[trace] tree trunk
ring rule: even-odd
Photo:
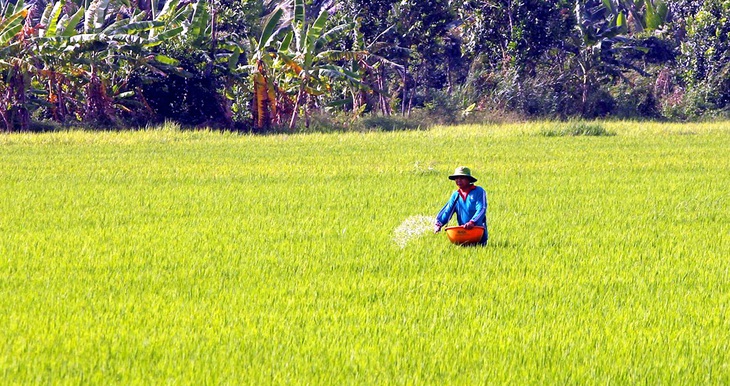
[[[304,102],[303,104],[304,108],[305,122],[305,127],[309,130],[310,124],[309,103],[310,101],[310,94],[306,93],[304,93],[303,98],[304,98]]]
[[[405,117],[406,111],[406,102],[408,95],[408,91],[407,82],[408,78],[407,69],[407,64],[406,64],[403,69],[403,74],[402,78],[403,86],[402,94],[401,107],[401,115]]]
[[[407,117],[410,118],[410,114],[412,110],[413,102],[413,97],[414,93],[412,89],[409,94],[409,99],[407,111]],[[420,80],[420,71],[416,71],[416,75],[414,79],[414,85],[418,85]]]
[[[26,75],[22,69],[15,65],[14,74],[10,80],[9,90],[11,101],[11,110],[9,122],[10,124],[9,131],[12,131],[13,126],[17,124],[20,131],[27,131],[30,126],[30,116],[27,108],[26,85]]]
[[[53,119],[59,122],[65,122],[65,118],[67,114],[63,93],[62,86],[63,75],[57,73],[52,66],[49,71],[48,90],[49,88],[49,102],[55,106],[52,110]]]
[[[290,131],[294,131],[293,130],[295,126],[298,113],[298,109],[304,93],[304,84],[302,83],[298,92],[294,108],[292,112],[292,116],[290,121],[289,128]],[[305,109],[306,111],[306,107],[305,105]]]
[[[86,97],[87,101],[87,107],[84,118],[85,121],[105,125],[113,123],[114,119],[114,112],[112,106],[112,101],[107,94],[105,86],[103,82],[99,77],[93,65],[91,67],[91,74],[87,88],[87,93]]]
[[[452,84],[451,68],[450,59],[449,61],[447,57],[446,66],[448,67],[446,68],[447,92],[448,95],[451,96],[453,91]]]
[[[387,86],[385,80],[387,74],[384,63],[381,62],[381,67],[378,71],[377,79],[379,92],[378,95],[379,101],[379,105],[381,112],[384,116],[390,116],[391,114],[390,105],[388,99],[385,95],[385,90]]]
[[[217,34],[216,17],[217,9],[214,4],[211,4],[211,13],[210,17],[211,27],[211,36],[210,57],[212,60],[208,62],[206,67],[205,74],[210,75],[213,69],[216,56],[217,46]]]
[[[583,79],[582,85],[581,106],[581,114],[585,117],[586,115],[588,95],[588,81],[587,74],[584,74]]]

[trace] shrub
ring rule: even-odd
[[[660,104],[655,95],[655,78],[637,75],[632,77],[627,81],[618,82],[615,86],[611,87],[609,91],[614,100],[614,107],[611,116],[624,119],[630,119],[634,118],[643,119],[656,119],[661,118]]]
[[[590,123],[582,121],[569,121],[557,128],[553,128],[543,129],[540,131],[540,135],[548,137],[571,136],[612,136],[616,134],[609,131],[602,125],[598,123]]]
[[[730,25],[727,21],[727,12],[730,7],[730,0],[706,0],[699,9],[695,15],[687,17],[686,22],[687,37],[681,43],[681,54],[678,61],[678,70],[684,80],[688,92],[693,92],[693,95],[687,95],[685,99],[691,105],[698,106],[697,112],[702,114],[704,110],[724,110],[730,106],[730,65],[727,60],[730,55]],[[693,109],[689,107],[688,112],[693,115]]]
[[[418,112],[414,112],[411,118],[398,115],[385,116],[375,115],[362,118],[355,123],[355,130],[362,131],[386,131],[413,130],[424,129],[430,126],[423,121],[418,117]]]

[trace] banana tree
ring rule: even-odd
[[[135,91],[123,89],[131,74],[142,69],[154,73],[164,73],[160,67],[175,64],[176,60],[154,53],[153,48],[183,32],[183,23],[191,12],[191,5],[178,8],[178,2],[174,1],[153,19],[149,21],[147,12],[135,11],[127,18],[118,18],[118,9],[124,2],[115,0],[93,0],[86,11],[82,31],[70,38],[70,45],[67,49],[76,57],[81,59],[76,61],[85,71],[87,83],[87,103],[84,118],[93,121],[108,121],[114,114],[114,108],[117,107],[124,111],[124,107],[114,101],[132,95]],[[112,91],[112,96],[108,95],[108,91]]]
[[[280,24],[284,12],[283,8],[277,8],[267,19],[259,39],[252,39],[250,46],[252,51],[247,69],[250,73],[253,86],[253,93],[252,114],[254,121],[254,128],[259,129],[265,129],[280,123],[282,110],[278,102],[282,93],[276,84],[272,72],[274,68],[274,59],[279,51],[280,37],[284,30]]]
[[[613,22],[624,26],[623,32],[630,34],[634,32],[654,31],[666,24],[668,17],[668,8],[666,2],[662,0],[602,0],[604,8],[613,16]]]
[[[290,130],[294,129],[301,105],[305,118],[305,126],[309,127],[309,112],[310,102],[315,98],[331,91],[334,79],[346,79],[351,82],[360,82],[360,75],[346,70],[338,64],[339,61],[356,59],[365,53],[358,51],[332,50],[327,48],[327,43],[331,42],[338,34],[352,28],[352,24],[341,24],[326,30],[328,15],[328,11],[323,8],[311,26],[307,24],[304,0],[293,0],[293,18],[291,22],[291,29],[284,37],[277,57],[282,61],[290,76],[296,93],[294,107],[289,125]]]
[[[76,72],[72,62],[74,58],[67,50],[70,37],[77,34],[76,28],[84,16],[84,8],[76,8],[61,1],[48,3],[42,14],[33,39],[33,56],[38,68],[36,75],[36,83],[45,88],[46,99],[50,112],[49,117],[58,122],[65,122],[67,116],[76,114],[79,109],[77,101],[83,98],[80,89],[71,82]]]
[[[639,51],[646,52],[647,49],[636,44],[636,42],[626,36],[627,30],[627,20],[621,11],[616,12],[606,5],[611,1],[605,0],[603,5],[590,7],[586,7],[583,0],[577,0],[575,11],[578,33],[570,49],[575,54],[571,62],[576,65],[579,70],[581,93],[581,108],[583,115],[587,114],[588,99],[590,91],[598,76],[607,75],[618,77],[622,76],[622,71],[629,69],[646,76],[644,71],[627,61],[621,60],[618,56],[619,52]]]
[[[379,40],[397,26],[393,25],[379,34],[372,42],[366,43],[363,35],[360,31],[360,24],[357,20],[354,29],[354,49],[364,54],[358,56],[356,60],[351,60],[346,70],[360,76],[354,81],[346,80],[352,101],[353,110],[357,116],[366,109],[366,101],[368,94],[376,94],[378,99],[377,107],[383,115],[391,115],[390,98],[387,91],[386,80],[389,70],[395,72],[402,80],[405,86],[406,70],[404,66],[387,59],[381,54],[386,51],[401,51],[407,55],[411,55],[411,50],[400,47],[393,42]]]
[[[48,101],[53,105],[53,118],[62,121],[69,112],[88,121],[106,122],[113,121],[117,111],[130,111],[121,101],[134,95],[136,91],[125,89],[130,75],[136,71],[144,70],[160,74],[164,68],[176,65],[176,60],[155,53],[154,47],[180,34],[184,29],[183,25],[190,12],[191,5],[180,6],[177,0],[171,1],[149,21],[149,13],[138,10],[127,9],[123,0],[91,0],[87,8],[81,7],[75,9],[60,0],[49,4],[43,14],[35,43],[35,56],[43,66],[40,74],[48,88]],[[84,89],[85,95],[67,96]]]
[[[29,113],[27,103],[27,92],[30,82],[30,77],[28,71],[29,64],[26,60],[26,55],[28,51],[25,39],[26,33],[23,29],[24,23],[30,13],[21,0],[14,4],[5,3],[0,11],[0,71],[4,78],[0,83],[0,117],[3,121],[6,131],[12,131],[16,124],[22,130],[28,129],[29,121]]]

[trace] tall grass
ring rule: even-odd
[[[542,136],[546,129],[560,130],[559,122],[498,126],[468,126],[408,132],[252,136],[171,129],[104,133],[72,132],[0,136],[0,379],[5,383],[191,383],[406,384],[417,383],[611,383],[720,384],[729,383],[730,219],[729,202],[730,132],[724,124],[675,125],[599,122],[615,136]],[[423,233],[400,245],[393,235],[407,219],[437,212],[455,186],[446,177],[457,165],[469,165],[489,195],[490,242],[486,248],[456,248],[442,235]]]

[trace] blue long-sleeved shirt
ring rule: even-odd
[[[486,242],[488,236],[486,214],[488,204],[486,191],[482,187],[476,186],[467,194],[466,199],[461,197],[458,190],[454,191],[449,200],[437,215],[436,222],[442,225],[447,224],[453,215],[456,214],[458,224],[462,225],[469,221],[473,221],[475,225],[485,227],[485,233],[482,242]]]

